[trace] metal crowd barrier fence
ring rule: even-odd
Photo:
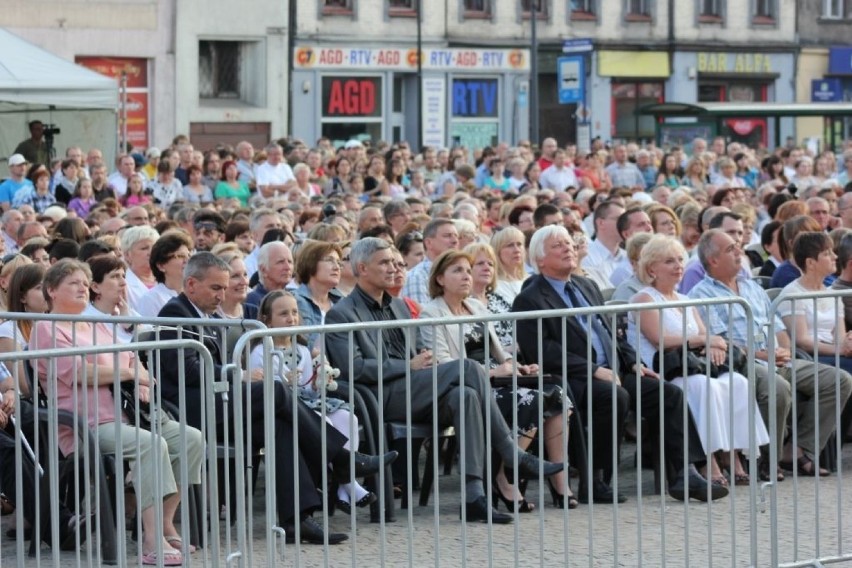
[[[0,531],[0,564],[14,561],[18,566],[35,565],[140,565],[142,522],[138,513],[134,523],[109,519],[125,519],[125,480],[121,476],[124,459],[136,457],[140,451],[138,436],[133,451],[116,450],[114,459],[115,475],[99,461],[99,429],[90,429],[85,422],[90,415],[96,419],[101,408],[91,405],[86,397],[88,385],[74,388],[73,399],[79,403],[75,413],[57,412],[55,393],[43,389],[39,408],[38,391],[33,391],[37,419],[41,415],[41,426],[23,436],[19,419],[14,422],[14,480],[21,480],[22,460],[39,456],[41,463],[36,465],[48,478],[50,495],[35,494],[36,512],[42,499],[49,502],[49,511],[60,511],[56,458],[59,454],[57,426],[72,424],[71,429],[80,438],[71,459],[63,463],[63,471],[71,472],[62,481],[68,495],[86,495],[83,504],[72,504],[72,513],[85,516],[89,529],[73,543],[78,553],[72,560],[67,552],[59,552],[59,526],[56,518],[51,518],[49,556],[36,543],[42,535],[39,524],[31,530],[17,530],[8,543]],[[8,366],[15,389],[19,392],[29,384],[39,387],[31,365],[45,360],[49,376],[44,387],[54,387],[56,370],[50,363],[58,359],[108,354],[118,362],[118,352],[138,354],[130,371],[136,382],[146,372],[139,359],[146,360],[150,377],[158,377],[161,370],[160,352],[164,349],[175,349],[180,353],[178,369],[180,399],[171,404],[163,400],[161,390],[156,388],[152,417],[161,409],[172,414],[179,427],[179,446],[186,452],[186,414],[184,353],[195,352],[202,364],[199,379],[206,387],[206,400],[198,400],[195,405],[213,404],[214,391],[224,383],[214,372],[224,361],[214,361],[195,329],[201,320],[193,318],[160,318],[77,316],[42,314],[2,313],[0,318],[18,322],[13,328],[13,341],[25,349],[27,343],[20,334],[22,321],[51,321],[51,337],[56,336],[56,325],[71,321],[103,324],[107,328],[94,328],[81,347],[29,350],[0,354],[0,362]],[[246,530],[244,526],[230,527],[232,508],[219,506],[234,494],[227,482],[229,468],[220,466],[232,450],[218,444],[216,428],[206,428],[207,412],[202,412],[203,449],[202,484],[186,489],[186,463],[175,475],[181,498],[180,512],[175,518],[180,534],[185,564],[224,565],[240,557],[235,531]],[[223,354],[233,345],[235,337],[250,329],[263,329],[258,321],[209,319],[203,321],[207,328],[218,328]],[[75,367],[74,382],[105,380],[119,381],[118,364],[114,371],[96,367],[90,372]],[[115,397],[115,414],[123,411],[137,422],[144,414],[140,406],[122,402],[120,397]],[[16,504],[23,503],[22,483],[9,489],[0,488]],[[137,539],[137,550],[129,554],[125,528]],[[18,506],[15,512],[15,526],[24,527],[24,507]],[[163,525],[163,502],[154,508],[156,524]],[[225,472],[224,496],[220,497],[218,469]],[[162,559],[164,545],[160,541],[154,553]],[[154,488],[159,491],[164,480],[153,479]],[[51,341],[41,342],[33,336],[33,344],[51,346]],[[152,458],[154,467],[161,467],[159,454]],[[225,527],[220,531],[220,511],[224,512]],[[157,436],[161,435],[155,420],[152,429]],[[174,339],[165,340],[160,336],[168,332]],[[24,545],[31,535],[32,539],[27,551]],[[84,339],[74,334],[72,342]],[[190,545],[199,549],[190,555]]]
[[[287,566],[461,565],[649,565],[766,565],[779,548],[775,531],[784,539],[797,526],[776,513],[778,500],[786,498],[802,484],[758,483],[756,429],[754,336],[747,338],[745,375],[748,380],[748,447],[733,448],[735,415],[714,416],[729,425],[724,453],[732,464],[738,448],[748,458],[749,487],[731,485],[729,497],[708,504],[680,503],[666,496],[667,478],[689,464],[691,439],[684,433],[682,455],[669,455],[663,449],[673,436],[669,411],[684,415],[679,428],[688,431],[687,397],[682,395],[680,408],[666,407],[662,385],[636,396],[629,406],[634,409],[650,396],[661,409],[658,416],[634,414],[635,441],[619,444],[615,410],[598,411],[598,405],[616,401],[622,392],[611,382],[593,405],[591,396],[577,400],[569,431],[557,425],[559,443],[548,446],[543,434],[548,418],[540,404],[533,419],[538,434],[528,449],[542,456],[555,446],[580,480],[591,480],[598,473],[587,456],[599,447],[615,463],[609,484],[629,499],[618,505],[591,502],[576,509],[554,509],[546,499],[545,478],[540,474],[529,479],[525,498],[538,506],[532,514],[513,511],[511,525],[496,524],[490,511],[484,524],[465,522],[467,513],[462,505],[480,477],[489,498],[500,466],[490,453],[497,445],[494,411],[503,414],[515,434],[523,405],[516,400],[507,412],[483,403],[481,411],[465,405],[459,388],[455,421],[448,411],[450,400],[438,394],[449,368],[467,383],[472,367],[458,362],[439,368],[437,362],[419,372],[406,362],[400,369],[386,363],[370,367],[374,385],[352,380],[363,354],[359,342],[371,338],[379,361],[418,346],[418,333],[428,327],[435,332],[450,324],[460,326],[450,335],[463,345],[466,326],[499,321],[509,321],[517,344],[519,322],[532,321],[539,338],[545,328],[562,330],[561,352],[566,353],[565,329],[581,324],[584,335],[592,335],[593,315],[608,321],[612,358],[624,384],[637,378],[631,364],[638,362],[639,330],[617,330],[618,315],[628,312],[641,322],[642,315],[676,309],[685,338],[689,308],[716,306],[723,314],[740,309],[753,329],[752,307],[740,298],[652,304],[624,305],[509,314],[245,331],[241,334],[217,376],[205,373],[206,425],[210,425],[218,395],[232,418],[218,428],[204,427],[208,450],[202,485],[201,550],[188,556],[188,562],[249,566],[279,564],[284,521],[276,507],[280,496],[291,496],[295,512],[313,495],[299,492],[304,481],[322,492],[314,517],[327,536],[332,532],[348,533],[348,541],[335,546],[308,546],[298,521],[286,536],[294,541],[287,551]],[[332,333],[345,348],[335,356],[346,370],[338,379],[341,388],[333,393],[318,391],[320,401],[341,396],[354,411],[347,424],[349,432],[360,432],[362,452],[379,455],[393,448],[402,452],[396,464],[364,482],[379,497],[369,514],[353,507],[350,518],[334,511],[336,473],[328,470],[330,424],[326,405],[321,405],[321,418],[301,423],[308,416],[294,395],[287,406],[279,405],[282,389],[274,380],[276,366],[293,363],[280,343],[282,338],[317,332],[324,342]],[[567,376],[567,360],[545,362],[559,369],[556,380],[567,394],[572,385],[593,388],[591,348],[587,346],[584,377]],[[252,396],[229,385],[255,370],[249,363],[254,348],[262,361],[262,387]],[[483,422],[484,471],[471,471],[468,438],[477,419]],[[82,565],[95,559],[91,541],[74,556],[54,553],[54,564]],[[307,469],[282,470],[274,465],[279,451],[292,452],[291,464],[306,463]],[[23,544],[18,538],[13,550],[0,539],[0,552],[25,565]],[[524,397],[515,361],[507,395]],[[633,361],[618,360],[617,351],[630,344],[638,353]],[[150,354],[157,366],[163,350],[179,348],[165,342]],[[440,475],[442,457],[457,473]],[[770,423],[770,456],[779,456]],[[399,511],[393,492],[400,491],[406,508]],[[139,560],[118,554],[118,564],[134,564]],[[493,353],[492,339],[484,334],[485,354]],[[536,374],[538,391],[545,387],[545,372]],[[579,480],[568,477],[566,483],[577,495]],[[716,379],[697,378],[707,391]],[[229,325],[219,320],[204,320],[203,326]],[[225,526],[219,527],[220,503],[224,504]],[[181,534],[188,537],[183,510],[181,506]],[[733,382],[728,382],[727,401],[735,397]],[[509,461],[516,472],[519,458],[514,454]],[[769,498],[772,521],[763,513]],[[592,424],[609,426],[605,432],[596,432]],[[197,327],[200,320],[185,320],[183,325]],[[419,482],[421,491],[421,505],[414,499]],[[839,474],[827,479],[839,484],[844,480]],[[542,360],[545,354],[540,344],[535,358]],[[419,396],[439,402],[425,405]],[[219,478],[227,480],[220,496]],[[355,458],[343,453],[351,468]],[[174,324],[153,320],[157,327]],[[733,349],[725,357],[733,365]],[[712,457],[701,447],[704,461]],[[707,398],[703,411],[712,410]],[[426,409],[414,416],[413,408]],[[292,476],[292,485],[281,480]]]
[[[783,324],[795,324],[786,328],[790,345],[779,342],[772,330],[757,330],[766,336],[769,369],[778,364],[776,348],[789,348],[799,359],[799,363],[787,364],[792,393],[791,426],[788,443],[794,450],[804,445],[815,447],[806,453],[815,471],[824,468],[833,472],[831,476],[813,478],[812,483],[805,480],[793,454],[792,492],[786,500],[778,495],[780,486],[770,485],[771,565],[784,567],[815,566],[852,560],[852,548],[846,535],[849,529],[843,518],[850,501],[844,483],[843,445],[847,438],[852,412],[849,402],[844,400],[852,389],[852,359],[844,346],[846,338],[834,332],[836,323],[844,321],[844,301],[852,300],[852,290],[829,290],[824,292],[779,294],[771,304],[768,321],[785,315]],[[813,416],[813,438],[800,434],[800,429],[811,429],[807,423],[800,424],[796,416]],[[772,465],[778,464],[782,449],[772,446]],[[779,524],[785,519],[791,522],[793,530],[778,532]],[[770,398],[772,405],[778,396],[775,383],[771,383]],[[771,430],[782,426],[772,419]],[[797,315],[801,317],[799,326],[795,325]]]
[[[513,526],[505,527],[488,522],[484,528],[456,520],[467,515],[461,506],[468,490],[467,475],[481,476],[466,469],[466,424],[464,403],[458,403],[459,420],[448,420],[438,390],[440,382],[437,361],[430,367],[432,404],[427,415],[412,416],[412,384],[424,377],[407,364],[397,381],[405,385],[402,394],[405,417],[390,411],[385,375],[398,374],[385,359],[385,352],[414,354],[418,330],[459,324],[457,340],[463,343],[463,325],[500,321],[511,321],[516,340],[518,321],[534,319],[540,336],[544,321],[555,317],[564,331],[569,319],[583,316],[585,333],[590,335],[593,314],[609,320],[613,350],[626,343],[638,345],[638,337],[619,337],[615,328],[617,314],[627,312],[640,313],[714,305],[739,306],[745,311],[752,325],[750,306],[740,298],[666,303],[665,307],[644,304],[421,320],[343,324],[254,331],[241,336],[234,350],[246,353],[253,342],[261,345],[266,386],[281,348],[274,341],[318,332],[324,345],[332,333],[346,341],[334,364],[350,369],[337,379],[345,387],[333,396],[342,396],[358,416],[360,427],[373,430],[373,445],[362,450],[380,455],[392,447],[403,453],[395,467],[381,471],[371,486],[383,504],[368,517],[379,527],[360,526],[354,515],[342,524],[331,516],[327,498],[323,502],[321,520],[325,533],[349,529],[348,543],[315,549],[294,543],[293,565],[379,565],[392,564],[515,565],[560,563],[596,565],[603,555],[615,564],[726,564],[725,553],[733,564],[746,560],[755,566],[770,553],[759,548],[757,520],[759,504],[755,459],[750,462],[751,475],[749,488],[732,487],[728,503],[707,504],[702,515],[694,504],[682,508],[682,522],[667,520],[676,502],[655,496],[653,484],[644,479],[643,454],[648,446],[664,446],[669,426],[664,409],[652,420],[636,420],[636,469],[630,472],[617,448],[615,426],[610,440],[602,440],[586,425],[585,437],[590,447],[609,441],[616,467],[612,474],[612,489],[628,491],[632,500],[616,507],[593,502],[576,510],[553,511],[544,505],[545,487],[541,474],[529,482],[537,488],[526,495],[539,505],[533,515],[513,513]],[[426,457],[435,484],[430,510],[415,509],[414,493],[421,464],[419,445],[411,438],[416,434],[433,440]],[[459,457],[447,458],[460,469],[458,477],[439,476],[439,440],[449,425],[454,425]],[[665,494],[667,469],[677,464],[688,466],[689,439],[684,439],[684,456],[665,456],[661,450],[649,457]],[[743,452],[756,457],[754,383],[749,381],[749,443]],[[397,517],[388,481],[398,483],[407,507],[404,518]],[[490,495],[493,475],[498,468],[486,451],[484,481],[486,495]],[[376,362],[363,363],[363,339],[372,335]],[[594,474],[589,460],[572,461],[582,479],[592,479]],[[363,385],[352,379],[366,366],[374,374],[375,384]],[[274,470],[267,473],[267,512],[270,506],[271,488],[281,492]],[[588,417],[596,413],[590,398],[576,408]],[[586,387],[591,388],[591,347],[587,348]],[[482,414],[485,425],[493,423],[491,407],[484,404]],[[494,448],[492,427],[485,427],[485,447]],[[388,341],[387,330],[396,330],[405,346]],[[544,439],[539,435],[532,448],[544,456]],[[320,439],[325,454],[328,428],[323,420]],[[601,538],[600,523],[611,521],[612,532]],[[754,357],[748,356],[744,375],[753,376]],[[324,469],[316,484],[326,488],[330,476]],[[543,409],[539,407],[536,422],[540,434],[544,427]],[[567,392],[570,386],[565,372],[558,374],[561,387]],[[518,408],[515,404],[507,421],[517,426]],[[726,508],[728,523],[719,523],[716,511]],[[293,429],[294,453],[300,442],[298,423]],[[653,395],[663,409],[663,389],[658,387]],[[512,389],[517,390],[517,363],[513,364]],[[584,437],[579,428],[570,430],[570,440]],[[683,426],[687,425],[686,398],[682,397]],[[275,449],[267,447],[265,458],[271,463]],[[634,371],[627,371],[622,381],[635,380]],[[706,522],[706,533],[696,536],[694,532]],[[393,438],[401,431],[412,435],[401,440]],[[485,335],[486,353],[491,353],[490,337]],[[544,387],[544,373],[538,373],[539,389]],[[567,447],[566,431],[561,428],[562,445]],[[744,349],[751,356],[753,349],[750,339]],[[323,390],[317,394],[323,401],[330,395]],[[457,361],[459,375],[468,368]],[[608,395],[617,396],[614,383]],[[349,430],[355,429],[354,419],[349,420]],[[517,470],[517,456],[513,456],[513,469]],[[722,417],[733,423],[734,416]]]

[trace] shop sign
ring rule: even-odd
[[[593,42],[591,38],[577,38],[571,39],[563,40],[562,51],[564,53],[587,53],[593,51]]]
[[[377,77],[322,77],[322,113],[324,117],[382,117],[381,78]]]
[[[464,117],[477,118],[498,116],[498,79],[454,79],[452,89],[452,117]]]
[[[127,139],[137,149],[147,148],[149,144],[148,132],[149,114],[148,60],[144,58],[106,57],[97,57],[79,56],[74,58],[76,63],[103,75],[113,78],[120,81],[123,72],[127,82]]]
[[[294,52],[294,66],[299,69],[355,69],[416,71],[418,63],[418,50],[410,48],[328,47],[308,46],[298,46]],[[525,49],[493,49],[427,48],[419,52],[422,70],[440,70],[451,71],[455,70],[490,71],[529,71],[529,52]]]
[[[829,74],[836,75],[848,75],[852,74],[852,47],[837,47],[829,49]]]
[[[840,79],[832,78],[830,79],[819,79],[811,81],[811,102],[843,102],[843,91]]]
[[[771,59],[769,54],[757,53],[734,53],[700,52],[697,55],[697,70],[701,73],[741,73],[745,74],[762,73],[772,73]]]
[[[446,131],[445,127],[446,105],[446,79],[442,76],[427,76],[422,79],[423,110],[421,127],[423,132],[423,144],[427,146],[442,147],[446,145]]]

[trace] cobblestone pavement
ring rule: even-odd
[[[616,508],[610,505],[582,506],[569,512],[552,508],[549,494],[531,481],[526,497],[539,506],[533,514],[520,514],[512,525],[462,524],[459,520],[459,474],[440,477],[437,497],[433,494],[429,506],[397,511],[396,521],[383,526],[370,523],[368,511],[358,511],[353,532],[352,518],[340,512],[329,518],[329,530],[350,533],[350,540],[334,547],[287,545],[282,558],[268,564],[263,486],[258,487],[253,499],[253,536],[250,549],[231,565],[254,566],[417,566],[652,566],[751,566],[754,540],[756,566],[771,566],[769,490],[756,486],[754,530],[750,529],[750,487],[736,487],[730,497],[709,505],[693,501],[687,504],[653,494],[653,473],[643,472],[640,499],[638,478],[625,459],[619,483],[630,500]],[[840,474],[818,480],[800,477],[795,484],[791,475],[777,486],[779,560],[781,564],[852,553],[852,466],[852,446],[844,447]],[[11,518],[3,517],[0,541],[0,566],[18,566],[14,540],[4,537]],[[41,562],[26,558],[24,566],[54,566],[49,548],[43,546]],[[59,566],[77,566],[76,553],[60,553]],[[192,555],[192,565],[214,565],[201,550]],[[128,565],[137,566],[136,544],[128,540]],[[80,551],[82,565],[89,565],[88,546]],[[222,567],[226,553],[223,527]]]

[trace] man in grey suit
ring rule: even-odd
[[[458,433],[463,436],[466,482],[466,519],[473,521],[487,521],[490,505],[484,493],[486,405],[490,405],[491,446],[506,464],[512,464],[517,455],[519,473],[524,477],[538,476],[540,466],[547,477],[561,471],[563,465],[540,461],[532,455],[520,451],[490,392],[487,374],[481,365],[471,360],[449,362],[437,366],[436,394],[433,398],[433,364],[431,351],[422,348],[422,340],[412,337],[407,351],[405,332],[400,328],[388,327],[380,331],[372,330],[357,331],[352,334],[352,353],[350,357],[350,334],[345,332],[326,334],[326,348],[331,363],[340,370],[342,379],[369,385],[378,393],[378,384],[381,379],[385,420],[405,421],[406,415],[406,399],[410,399],[412,422],[431,422],[433,404],[437,403],[439,420],[444,424],[452,424]],[[389,243],[377,238],[363,238],[352,247],[350,257],[357,284],[351,294],[337,303],[326,315],[325,323],[332,324],[379,321],[393,321],[411,319],[411,313],[403,301],[390,295],[388,290],[393,287],[397,267]],[[492,522],[507,523],[513,521],[510,515],[492,511]],[[411,370],[410,388],[406,386],[406,368]],[[380,357],[377,339],[380,333],[382,343]]]

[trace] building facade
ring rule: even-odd
[[[57,55],[118,79],[123,75],[127,82],[127,139],[135,148],[166,147],[177,133],[190,134],[197,148],[206,149],[220,141],[233,143],[245,137],[261,145],[274,136],[284,136],[288,131],[287,115],[289,104],[286,64],[289,57],[287,39],[288,13],[287,3],[259,0],[243,4],[236,12],[233,3],[217,0],[103,0],[86,9],[86,3],[38,2],[12,1],[12,7],[0,14],[0,26]],[[57,138],[57,150],[64,152],[63,141]],[[22,126],[21,139],[28,135]]]
[[[799,38],[801,45],[797,66],[797,102],[829,102],[852,101],[852,0],[801,0],[798,4]],[[797,122],[797,135],[798,139],[811,138],[822,141],[832,141],[836,147],[840,147],[842,140],[852,137],[852,120],[847,119],[832,132],[831,125],[821,118],[800,118]]]

